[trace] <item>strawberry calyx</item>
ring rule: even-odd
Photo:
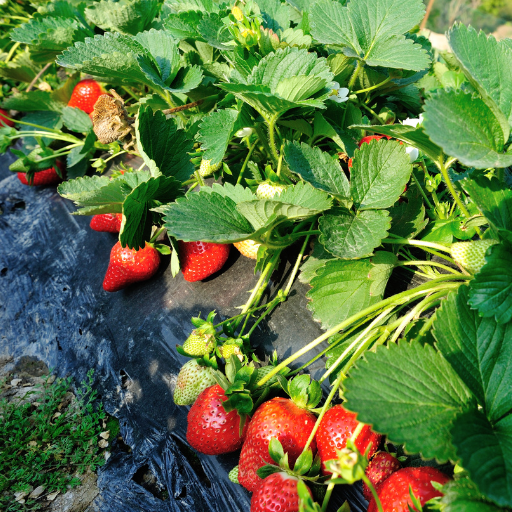
[[[319,382],[314,380],[307,374],[299,375],[288,381],[284,376],[277,374],[277,378],[282,388],[289,396],[297,406],[303,409],[312,410],[318,405],[322,397],[322,390]]]
[[[192,317],[191,322],[196,327],[187,338],[182,346],[178,345],[176,347],[177,352],[187,357],[203,358],[215,350],[217,343],[216,336],[217,332],[212,322],[216,314],[215,311],[211,311],[205,320],[199,317]]]
[[[349,438],[346,443],[346,447],[337,452],[337,458],[326,461],[326,469],[333,474],[340,475],[329,480],[329,483],[338,484],[347,484],[351,485],[360,480],[366,480],[366,470],[369,463],[368,458],[368,454],[370,450],[370,445],[363,454],[358,450],[353,440]]]
[[[258,469],[257,473],[260,478],[264,478],[274,473],[283,471],[298,478],[315,482],[321,478],[320,474],[321,464],[321,460],[317,454],[314,458],[311,447],[301,453],[295,462],[292,469],[289,465],[288,453],[285,453],[281,442],[276,438],[271,438],[268,445],[269,455],[277,465],[268,464]]]

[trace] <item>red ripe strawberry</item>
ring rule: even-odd
[[[367,143],[369,144],[371,140],[379,140],[383,138],[385,138],[389,140],[393,138],[391,136],[381,135],[369,135],[364,137],[359,141],[358,146],[361,147],[363,143]]]
[[[68,106],[78,108],[89,114],[93,112],[95,103],[104,92],[98,82],[92,79],[87,79],[81,81],[74,87]]]
[[[187,417],[188,423],[186,437],[189,444],[199,452],[210,455],[217,455],[231,452],[240,448],[247,432],[248,424],[248,419],[243,426],[242,436],[240,436],[240,416],[236,410],[226,412],[222,404],[227,398],[223,389],[219,384],[207,388],[200,393],[190,410]]]
[[[399,460],[387,452],[381,451],[375,454],[369,463],[366,470],[366,475],[375,488],[393,473],[400,469],[401,466]],[[373,496],[369,488],[366,483],[363,483],[363,495],[369,502]]]
[[[358,425],[356,415],[346,410],[340,405],[336,405],[327,411],[321,421],[316,434],[316,440],[318,448],[318,453],[322,462],[322,471],[325,475],[329,473],[325,467],[325,462],[329,460],[337,458],[337,451],[346,447],[346,442],[352,435]],[[364,425],[355,442],[355,445],[360,452],[364,453],[371,442],[372,445],[367,457],[371,457],[378,449],[382,436],[375,433],[371,430],[370,426]]]
[[[271,438],[276,438],[281,442],[284,452],[288,454],[290,466],[292,468],[296,460],[301,453],[313,429],[316,419],[312,413],[299,407],[290,399],[276,397],[259,406],[252,419],[248,429],[246,439],[242,448],[239,464],[239,483],[251,492],[255,490],[261,482],[261,478],[256,473],[258,469],[267,463],[272,464],[274,463],[269,454],[268,446]],[[314,455],[316,451],[316,444],[313,440],[311,447]]]
[[[10,117],[11,117],[7,111],[3,109],[0,109],[0,127],[4,127],[6,126],[10,127],[14,127],[15,123],[12,121],[5,118],[5,116]]]
[[[252,497],[250,512],[298,512],[299,508],[299,498],[297,488],[298,478],[290,475],[284,472],[278,472],[267,477],[259,484]],[[311,491],[308,489],[311,496]]]
[[[60,183],[62,179],[57,173],[55,166],[41,171],[37,171],[33,174],[33,178],[30,184],[27,178],[27,174],[23,172],[18,172],[17,174],[18,178],[22,184],[26,185],[35,186],[40,186],[56,184]],[[57,167],[62,171],[64,166],[58,161],[56,161]]]
[[[436,469],[431,467],[407,467],[399,470],[395,472],[380,484],[376,490],[382,505],[384,512],[409,512],[408,504],[413,506],[409,491],[410,486],[414,495],[420,502],[422,506],[429,500],[435,497],[442,496],[442,493],[438,491],[432,486],[431,481],[434,481],[444,485],[451,479],[443,473]],[[377,512],[378,508],[374,499],[372,499],[366,512]]]
[[[90,225],[91,229],[100,232],[119,233],[121,228],[122,218],[122,214],[112,214],[104,214],[94,215],[91,220]]]
[[[160,262],[160,256],[158,251],[152,246],[146,243],[144,248],[137,250],[122,247],[118,241],[112,249],[110,256],[110,262],[103,283],[104,290],[110,292],[114,292],[122,289],[132,283],[149,279],[157,272]]]
[[[228,259],[231,244],[222,244],[194,241],[196,242],[187,242],[179,241],[179,252],[181,268],[185,280],[189,282],[199,281],[205,279],[221,269]]]

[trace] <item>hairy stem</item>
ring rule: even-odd
[[[442,283],[442,286],[446,286],[450,280],[469,280],[470,276],[462,276],[449,275],[439,277],[410,290],[405,291],[383,300],[362,310],[329,330],[289,357],[278,365],[257,383],[258,386],[262,386],[271,378],[283,368],[314,348],[334,334],[348,327],[357,321],[364,318],[369,315],[393,304],[398,305],[408,302],[418,297],[437,289],[436,286]]]
[[[249,147],[249,151],[245,159],[238,178],[237,183],[238,185],[241,181],[248,164],[250,158],[255,148],[258,141],[258,139],[256,139],[253,144]]]

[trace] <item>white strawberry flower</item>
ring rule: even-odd
[[[334,82],[332,83],[333,87],[331,91],[331,95],[327,98],[329,99],[336,102],[336,103],[340,103],[344,102],[348,100],[349,93],[349,89],[345,87],[341,88],[339,83],[338,82]]]
[[[423,122],[423,115],[421,114],[420,113],[419,118],[409,118],[405,119],[402,123],[403,125],[410,126],[415,128]]]
[[[252,134],[253,130],[251,127],[244,127],[236,132],[236,137],[238,137],[242,138],[250,136]]]
[[[419,153],[418,149],[411,146],[406,146],[406,152],[409,156],[410,158],[410,162],[412,163],[419,157]]]

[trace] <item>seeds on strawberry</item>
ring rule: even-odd
[[[222,387],[217,384],[202,391],[189,411],[187,419],[188,421],[186,437],[189,444],[199,452],[209,455],[217,455],[234,451],[241,447],[248,425],[248,420],[244,425],[242,435],[240,437],[240,423],[241,419],[237,411],[233,410],[227,413],[222,405],[227,398]]]
[[[299,508],[299,497],[297,489],[299,479],[284,472],[279,472],[266,477],[258,486],[255,490],[251,500],[251,505],[250,512],[298,512]],[[311,496],[311,491],[308,489]]]
[[[204,242],[187,242],[179,241],[179,250],[181,269],[185,280],[189,282],[195,282],[205,279],[220,270],[226,262],[229,256],[231,244],[220,244]]]
[[[369,463],[366,470],[366,475],[375,488],[393,473],[401,468],[400,462],[393,456],[389,453],[384,451],[378,451],[373,457]],[[367,484],[363,482],[363,495],[369,502],[373,496]]]
[[[222,161],[217,164],[213,165],[210,164],[211,160],[208,160],[202,159],[200,166],[199,173],[201,177],[207,177],[214,173],[217,170],[222,166]]]
[[[498,243],[498,241],[489,239],[480,240],[465,242],[459,242],[452,244],[450,251],[451,255],[455,261],[471,273],[475,274],[479,272],[485,263],[485,255],[489,247]]]
[[[276,195],[280,195],[280,193],[286,189],[286,186],[273,183],[269,181],[265,181],[267,182],[260,183],[256,191],[256,194],[259,199],[273,199]]]
[[[384,512],[409,512],[409,506],[414,506],[410,497],[410,487],[414,495],[420,502],[422,506],[429,500],[435,497],[442,496],[442,492],[437,491],[430,482],[434,481],[444,485],[451,479],[443,473],[436,469],[431,467],[408,467],[396,471],[379,485],[376,490],[382,505]],[[377,512],[378,508],[374,499],[372,499],[368,507],[367,512]]]
[[[86,79],[79,82],[74,88],[70,99],[67,106],[78,108],[89,114],[93,112],[95,103],[104,92],[98,82],[92,79]]]
[[[326,461],[337,458],[337,451],[346,447],[347,440],[351,437],[358,425],[356,415],[346,410],[340,405],[336,405],[327,411],[321,421],[316,434],[316,440],[318,448],[318,453],[322,462],[322,471],[325,475],[329,473],[325,466]],[[365,425],[357,437],[355,444],[358,450],[363,454],[371,443],[371,448],[368,455],[369,458],[377,451],[382,437],[371,430],[370,426]]]
[[[158,251],[152,246],[147,244],[144,248],[137,250],[122,247],[119,241],[114,246],[111,252],[109,265],[103,283],[103,287],[105,291],[114,292],[122,289],[132,283],[149,279],[157,272],[160,262],[160,256]]]
[[[57,184],[61,182],[62,180],[54,166],[52,167],[41,171],[37,171],[33,173],[31,181],[27,180],[28,173],[20,172],[17,173],[17,176],[21,183],[25,185],[36,186],[41,186]],[[63,165],[58,161],[56,161],[56,165],[62,173]]]
[[[248,429],[246,439],[242,448],[239,465],[239,482],[250,491],[254,491],[262,480],[256,473],[258,469],[268,463],[272,464],[273,462],[269,454],[268,448],[271,438],[276,438],[281,442],[284,452],[288,454],[290,466],[291,468],[305,446],[316,420],[315,416],[310,412],[297,406],[292,400],[278,397],[261,404],[255,412]],[[316,451],[316,444],[313,440],[311,447],[314,454]]]
[[[101,232],[119,233],[121,228],[122,220],[122,214],[99,214],[92,217],[90,224],[91,229]]]
[[[242,255],[248,258],[256,260],[259,248],[261,244],[250,239],[245,241],[237,242],[233,244],[238,250]]]
[[[215,348],[216,344],[215,336],[213,333],[207,332],[201,329],[194,329],[183,345],[183,349],[188,355],[199,357],[203,356],[211,352]]]
[[[175,404],[180,405],[189,405],[193,404],[201,392],[208,387],[213,386],[216,382],[211,368],[199,365],[196,359],[192,359],[183,365],[178,375],[173,397]]]

